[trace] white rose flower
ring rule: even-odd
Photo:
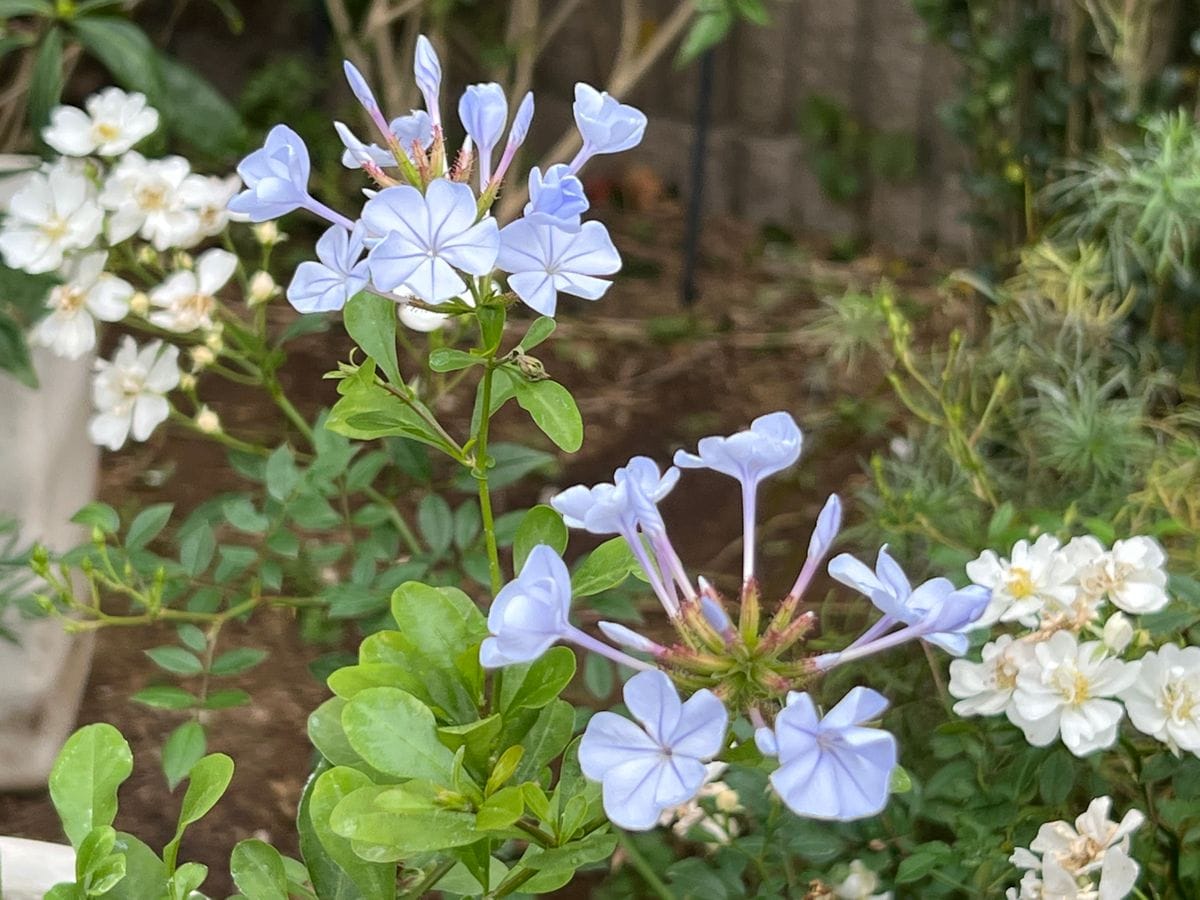
[[[1058,540],[1050,535],[1042,535],[1031,545],[1023,539],[1013,546],[1010,559],[1001,558],[993,551],[987,550],[965,567],[971,582],[992,589],[992,599],[976,627],[982,627],[995,622],[1017,620],[1032,626],[1043,607],[1066,608],[1074,601],[1078,588],[1073,584],[1074,568],[1061,552]]]
[[[115,87],[110,87],[88,98],[85,102],[86,112],[75,107],[60,106],[52,111],[49,126],[42,131],[43,140],[54,149],[67,156],[87,156],[94,153],[107,157],[120,155],[157,129],[159,122],[158,112],[147,105],[146,98],[142,93],[127,93]]]
[[[1143,535],[1123,540],[1118,540],[1093,571],[1090,576],[1101,584],[1110,601],[1124,611],[1140,615],[1159,611],[1167,605],[1169,599],[1166,593],[1167,575],[1165,571],[1166,554],[1154,539]]]
[[[974,663],[964,659],[956,659],[951,662],[949,692],[958,699],[953,711],[960,716],[997,715],[1007,710],[1016,687],[1018,672],[1034,655],[1034,645],[1027,641],[1016,640],[1010,635],[1003,635],[982,647],[982,662]]]
[[[1127,617],[1122,612],[1117,612],[1108,618],[1102,632],[1102,639],[1104,643],[1115,655],[1119,655],[1128,647],[1132,640],[1134,632],[1132,625]]]
[[[88,249],[99,237],[103,222],[103,212],[96,203],[95,192],[91,182],[71,166],[57,165],[46,172],[33,174],[12,199],[0,231],[0,251],[7,266],[33,274],[55,271],[62,265],[65,252]]]
[[[1121,704],[1112,698],[1132,685],[1138,677],[1138,664],[1107,658],[1100,642],[1079,643],[1074,633],[1060,631],[1035,646],[1033,657],[1020,670],[1008,714],[1011,721],[1023,730],[1029,743],[1035,746],[1046,746],[1060,735],[1065,746],[1077,757],[1112,745],[1116,741],[1117,728],[1124,711]]]
[[[50,349],[57,355],[70,359],[77,359],[94,347],[96,342],[95,320],[114,322],[123,319],[129,310],[129,301],[135,291],[129,283],[104,271],[108,253],[97,252],[81,256],[67,263],[62,270],[64,281],[51,290],[47,302],[50,312],[37,323],[31,334],[31,342]]]
[[[183,157],[171,156],[155,160],[147,160],[139,153],[132,151],[123,156],[109,175],[100,196],[100,204],[113,211],[109,219],[106,233],[110,243],[118,243],[138,234],[160,251],[183,245],[194,238],[200,228],[200,214],[185,203],[181,188],[190,173],[189,163]]]
[[[196,230],[189,239],[181,242],[181,246],[189,247],[198,244],[204,239],[218,234],[224,229],[230,218],[227,208],[228,202],[238,193],[242,186],[241,178],[236,175],[225,177],[193,175],[188,176],[180,186],[179,194],[182,202],[197,213],[198,220]]]
[[[1140,731],[1166,744],[1177,754],[1182,749],[1200,755],[1200,647],[1180,647],[1169,644],[1145,655],[1140,661],[1140,673],[1136,682],[1121,694],[1133,725]]]
[[[842,900],[892,900],[892,892],[874,893],[878,885],[878,876],[874,871],[868,868],[859,860],[855,860],[850,863],[850,873],[845,880],[833,889],[833,896]]]
[[[125,335],[112,361],[98,360],[93,385],[93,400],[98,412],[89,423],[89,435],[92,441],[111,450],[119,450],[130,436],[136,441],[145,441],[169,415],[169,405],[164,395],[179,384],[178,349],[156,340],[139,349],[132,337]]]
[[[194,269],[176,272],[150,293],[150,302],[157,308],[147,316],[151,323],[165,329],[180,333],[187,333],[200,328],[210,329],[214,327],[218,301],[215,295],[231,278],[237,266],[236,255],[215,247],[197,257]]]

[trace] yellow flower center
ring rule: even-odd
[[[68,224],[66,220],[58,216],[54,216],[44,223],[40,229],[44,235],[52,241],[59,241],[68,234]]]
[[[1090,698],[1090,683],[1086,676],[1074,667],[1063,666],[1058,668],[1054,676],[1055,686],[1068,704],[1076,706],[1083,704]]]
[[[1172,683],[1164,686],[1162,699],[1164,709],[1176,723],[1183,724],[1193,720],[1200,704],[1200,699],[1188,684]]]
[[[1014,567],[1010,571],[1006,584],[1007,591],[1017,601],[1034,595],[1034,587],[1031,575],[1027,569]]]
[[[98,142],[109,142],[120,136],[120,129],[114,124],[107,122],[98,122],[93,127],[93,134]]]
[[[138,187],[136,198],[139,207],[145,210],[155,210],[164,208],[166,205],[166,190],[160,185]]]

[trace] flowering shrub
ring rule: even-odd
[[[223,228],[223,211],[206,216],[185,163],[145,160],[129,147],[148,122],[131,98],[127,147],[82,113],[55,116],[71,147],[120,147],[116,164],[58,162],[34,181],[0,235],[5,256],[33,271],[69,266],[50,303],[80,327],[49,329],[48,344],[82,354],[95,343],[94,320],[121,316],[160,337],[142,348],[130,337],[97,371],[92,439],[113,449],[146,438],[170,416],[229,446],[235,467],[264,488],[197,511],[180,530],[178,559],[147,550],[171,512],[150,507],[123,528],[114,510],[94,504],[81,517],[95,528],[93,543],[62,560],[34,559],[73,628],[160,622],[175,624],[180,644],[150,651],[157,664],[201,688],[157,687],[140,700],[194,712],[163,753],[169,783],[188,781],[177,837],[159,853],[112,830],[117,788],[129,772],[122,740],[103,725],[80,731],[60,760],[53,795],[80,860],[76,881],[58,896],[184,896],[203,885],[203,867],[176,863],[182,829],[209,810],[229,782],[230,761],[205,752],[200,713],[246,699],[208,688],[210,677],[240,672],[262,659],[252,651],[214,652],[224,623],[270,604],[365,621],[356,661],[327,675],[332,695],[308,719],[318,758],[297,814],[303,863],[254,840],[235,847],[230,869],[243,897],[421,896],[427,892],[495,898],[554,890],[619,851],[655,891],[671,896],[634,834],[666,823],[689,837],[699,829],[711,858],[682,860],[669,877],[694,896],[797,896],[808,877],[817,896],[874,897],[893,848],[898,886],[930,879],[921,896],[989,895],[1020,880],[1020,897],[1127,896],[1139,875],[1129,840],[1141,813],[1113,825],[1103,800],[1071,827],[1051,822],[1007,864],[1040,759],[1005,736],[996,742],[1013,753],[989,773],[987,747],[961,738],[962,720],[929,734],[908,710],[885,718],[889,697],[859,682],[886,669],[852,664],[918,645],[939,679],[942,653],[963,658],[982,629],[1015,621],[1028,631],[983,646],[983,662],[954,661],[950,686],[964,715],[1005,713],[1036,749],[1060,739],[1077,756],[1113,746],[1125,705],[1135,726],[1176,751],[1195,746],[1190,652],[1169,644],[1134,661],[1131,615],[1151,615],[1168,604],[1165,558],[1155,541],[1135,536],[1106,550],[1094,537],[1018,544],[1006,560],[987,550],[968,568],[969,586],[938,576],[914,584],[885,546],[871,566],[844,552],[825,563],[841,527],[842,501],[831,495],[820,512],[796,580],[778,603],[763,596],[756,563],[759,485],[799,462],[802,432],[786,410],[760,416],[735,435],[705,437],[666,467],[636,456],[604,483],[571,487],[516,517],[507,543],[492,498],[505,461],[491,431],[495,413],[512,398],[560,450],[578,450],[584,431],[574,399],[529,352],[551,335],[560,295],[599,301],[621,261],[604,225],[591,219],[578,171],[594,156],[635,147],[647,123],[640,111],[578,84],[573,109],[583,146],[570,161],[531,171],[524,215],[502,225],[491,213],[535,113],[531,95],[513,110],[498,85],[470,86],[457,103],[466,142],[448,148],[441,118],[441,66],[431,44],[418,39],[414,74],[426,108],[389,120],[360,72],[347,62],[346,78],[379,134],[369,143],[338,123],[346,163],[373,181],[354,216],[311,195],[308,147],[287,125],[277,125],[230,179],[203,184],[233,214],[257,223],[262,266],[250,274],[227,249],[206,249],[171,272],[156,270],[161,252],[194,247]],[[262,308],[276,290],[267,266],[275,219],[300,210],[325,221],[314,255],[294,269],[285,296],[307,318],[339,310],[358,351],[331,373],[340,399],[312,425],[286,398],[277,374],[283,336],[272,336]],[[735,598],[686,568],[657,506],[692,468],[730,476],[742,490],[742,565]],[[307,449],[271,448],[229,434],[196,392],[204,372],[263,386]],[[409,527],[388,472],[434,450],[477,495],[454,510],[430,491],[417,504],[422,543]],[[605,619],[595,634],[572,623],[572,606],[633,577],[661,604],[667,626],[652,631]],[[562,698],[578,667],[574,647],[619,666],[624,707],[592,713]],[[879,613],[846,637],[817,613],[813,584],[823,569]],[[470,423],[439,418],[440,374],[474,389]],[[74,563],[100,591],[125,596],[129,615],[73,599],[67,574]],[[86,256],[100,237],[145,281],[142,293]],[[450,336],[409,359],[397,351],[397,321]],[[608,539],[570,568],[565,559],[570,528]],[[250,308],[236,311],[217,295],[237,274]],[[942,839],[958,827],[979,845],[956,855]],[[851,842],[876,856],[829,866]],[[492,596],[485,615],[465,590],[474,579]],[[925,779],[924,742],[947,764]],[[176,340],[189,341],[192,372],[181,372]],[[1138,794],[1144,753],[1128,752]],[[254,540],[218,544],[226,525]],[[194,405],[185,417],[171,403],[178,390]],[[317,566],[327,586],[300,592]]]

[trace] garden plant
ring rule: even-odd
[[[579,406],[533,351],[552,338],[562,297],[602,302],[622,261],[605,225],[592,218],[579,171],[595,157],[635,148],[648,122],[640,111],[583,83],[574,87],[575,156],[529,172],[525,208],[510,220],[493,213],[535,115],[533,94],[509,98],[497,83],[472,84],[450,104],[437,52],[423,36],[412,53],[423,108],[392,118],[353,63],[343,71],[376,133],[367,138],[336,122],[345,166],[366,176],[365,202],[312,196],[309,148],[283,123],[228,176],[199,175],[182,156],[148,157],[134,148],[160,125],[145,97],[114,88],[53,111],[41,136],[58,154],[18,192],[0,230],[5,265],[53,281],[30,340],[72,359],[98,347],[98,323],[123,323],[115,353],[96,364],[91,440],[115,452],[171,421],[227,448],[231,467],[254,488],[207,498],[164,539],[173,509],[154,504],[125,519],[100,502],[79,512],[92,540],[70,553],[31,552],[39,608],[71,630],[170,626],[175,638],[149,655],[175,682],[145,688],[134,701],[188,714],[161,751],[167,789],[183,785],[177,833],[160,849],[115,828],[119,788],[133,770],[129,745],[112,725],[87,725],[68,741],[51,776],[50,793],[76,855],[76,880],[53,888],[52,898],[189,898],[205,892],[206,866],[180,860],[185,831],[222,800],[237,761],[206,750],[210,716],[253,699],[220,681],[264,663],[261,650],[222,648],[222,629],[272,608],[288,608],[311,634],[345,629],[358,641],[357,658],[325,672],[331,695],[307,720],[314,764],[298,808],[299,859],[254,838],[233,847],[229,868],[241,898],[499,897],[544,894],[586,878],[600,896],[1184,898],[1200,890],[1196,803],[1200,785],[1200,652],[1187,639],[1200,599],[1195,580],[1168,576],[1168,546],[1181,529],[1127,515],[1105,517],[1113,472],[1070,488],[1097,511],[1028,515],[1003,501],[1022,477],[998,436],[989,447],[980,438],[1007,411],[1013,382],[1001,371],[982,393],[955,369],[955,344],[937,380],[917,361],[904,315],[883,295],[897,391],[943,447],[956,533],[892,496],[882,462],[872,524],[900,536],[863,559],[837,552],[843,501],[830,495],[795,554],[796,578],[781,598],[760,588],[758,498],[764,481],[801,463],[803,410],[754,410],[740,431],[679,450],[669,462],[636,455],[600,484],[570,486],[530,509],[495,515],[494,492],[546,469],[553,457],[494,429],[511,400],[560,451],[577,452],[585,437]],[[695,468],[734,478],[741,492],[741,520],[706,525],[742,538],[740,573],[696,573],[677,552],[658,504]],[[296,406],[280,373],[292,340],[329,329],[338,315],[354,349],[327,363],[331,408],[309,417]],[[281,415],[276,443],[241,435],[209,406],[223,380],[264,392]],[[289,272],[278,269],[279,218],[299,211],[322,223],[312,256]],[[570,689],[582,659],[617,667],[623,704],[597,711]],[[661,609],[644,620],[606,599],[616,588],[653,599]],[[604,539],[587,554],[567,553],[572,530]],[[452,114],[468,137],[457,147],[446,139]],[[1080,471],[1070,455],[1054,459],[1064,480]],[[285,299],[301,316],[282,320],[270,313]],[[462,415],[440,412],[460,395]]]

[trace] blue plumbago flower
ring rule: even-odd
[[[632,668],[646,670],[651,666],[603,643],[570,624],[568,618],[572,595],[570,574],[560,555],[547,545],[539,544],[531,550],[518,577],[503,587],[494,600],[488,615],[489,636],[480,647],[480,662],[484,667],[493,668],[536,660],[558,640],[565,640]]]
[[[515,156],[516,152],[525,140],[533,118],[535,106],[533,92],[527,92],[519,105],[511,126],[505,148],[492,179],[493,184],[497,185],[504,177]]]
[[[679,450],[673,460],[680,468],[707,468],[737,479],[742,483],[744,536],[743,555],[743,581],[749,582],[754,573],[756,497],[758,483],[765,478],[795,464],[801,452],[802,434],[791,414],[781,411],[757,417],[748,429],[727,437],[708,437],[700,439],[697,455]]]
[[[551,506],[561,514],[568,527],[582,528],[594,534],[618,534],[624,537],[647,576],[653,589],[670,616],[678,615],[679,608],[675,585],[681,576],[683,590],[692,597],[695,593],[666,537],[664,524],[656,504],[669,493],[678,481],[680,471],[672,467],[662,474],[657,464],[647,457],[634,457],[627,465],[616,470],[613,483],[603,483],[590,487],[576,484],[550,499]],[[641,538],[643,532],[649,537],[660,561],[658,565],[652,562]]]
[[[336,225],[328,229],[317,242],[316,247],[319,262],[305,261],[299,264],[287,291],[287,298],[293,307],[304,313],[333,311],[343,308],[348,299],[366,288],[369,278],[366,260],[362,259],[364,248],[364,230],[360,222],[351,233]]]
[[[633,148],[641,142],[647,122],[646,115],[634,107],[620,103],[606,92],[601,92],[584,83],[578,83],[575,88],[575,101],[573,107],[575,122],[583,140],[583,146],[570,164],[571,172],[577,172],[588,159],[595,155],[620,152]]]
[[[891,775],[897,763],[897,746],[894,736],[877,728],[865,727],[865,723],[879,717],[888,705],[886,698],[871,689],[856,686],[824,717],[819,717],[815,705],[807,693],[789,693],[787,706],[777,715],[774,730],[760,727],[755,736],[762,753],[779,757],[780,766],[769,778],[774,789],[793,812],[804,817],[844,821],[875,815],[886,805]]]
[[[488,615],[488,626],[491,636],[484,640],[480,650],[481,663],[488,668],[536,660],[569,630],[568,615],[572,598],[570,574],[561,557],[546,545],[538,545],[531,550],[519,576],[501,589],[494,600]]]
[[[582,182],[569,172],[567,164],[556,164],[548,168],[544,176],[538,167],[531,169],[528,182],[530,199],[524,209],[524,219],[531,224],[556,226],[563,231],[575,232],[580,229],[581,216],[590,207]]]
[[[829,563],[829,572],[832,577],[866,595],[884,616],[839,655],[843,662],[849,653],[855,656],[877,651],[915,637],[922,637],[957,657],[966,652],[969,640],[966,633],[982,615],[990,596],[988,589],[972,585],[960,590],[947,578],[934,578],[913,589],[906,575],[884,547],[879,551],[875,571],[849,554],[841,554]],[[883,638],[891,628],[901,623],[909,627]]]
[[[427,110],[434,126],[440,128],[441,124],[439,104],[439,96],[442,73],[440,62],[436,52],[426,36],[420,35],[417,39],[414,58],[414,74],[417,85],[425,101]]]
[[[335,128],[345,148],[342,158],[343,167],[354,169],[362,167],[365,160],[369,160],[380,168],[395,168],[398,163],[391,149],[372,143],[368,144],[360,140],[342,123],[335,122]],[[410,114],[393,119],[387,128],[411,159],[413,146],[417,145],[426,150],[432,142],[432,124],[428,113],[423,110],[414,110]]]
[[[640,725],[611,712],[599,712],[589,720],[579,748],[579,760],[585,777],[601,783],[604,811],[613,824],[629,830],[647,830],[654,827],[663,811],[692,799],[706,780],[705,762],[721,751],[729,717],[721,701],[709,690],[699,690],[683,703],[668,676],[657,670],[642,672],[629,679],[624,688],[625,703]]]
[[[508,284],[524,303],[544,316],[555,315],[558,291],[595,301],[603,296],[612,283],[597,276],[616,274],[621,265],[620,257],[605,227],[600,222],[588,221],[576,232],[572,233],[553,226],[537,225],[520,218],[500,231],[501,248],[496,263],[501,270],[509,273]]]
[[[369,85],[359,70],[348,60],[344,60],[343,67],[344,73],[352,92],[381,132],[386,133],[387,125],[377,101]]]
[[[458,108],[460,119],[467,134],[472,140],[478,156],[480,190],[482,191],[491,179],[491,166],[493,151],[502,138],[508,112],[507,100],[501,85],[494,83],[485,83],[468,86],[460,99]]]
[[[408,185],[385,188],[365,204],[362,218],[369,232],[383,237],[369,252],[369,267],[375,286],[381,290],[390,291],[402,286],[427,302],[436,303],[460,294],[467,286],[459,271],[477,275],[487,274],[494,268],[499,248],[498,228],[494,220],[488,218],[478,221],[475,195],[467,185],[436,178],[423,193]]]
[[[236,168],[247,188],[230,200],[228,207],[230,211],[243,215],[256,223],[280,217],[299,208],[312,208],[315,202],[308,192],[308,182],[311,168],[309,155],[306,145],[297,133],[286,125],[277,125],[268,133],[263,147],[247,156]]]

